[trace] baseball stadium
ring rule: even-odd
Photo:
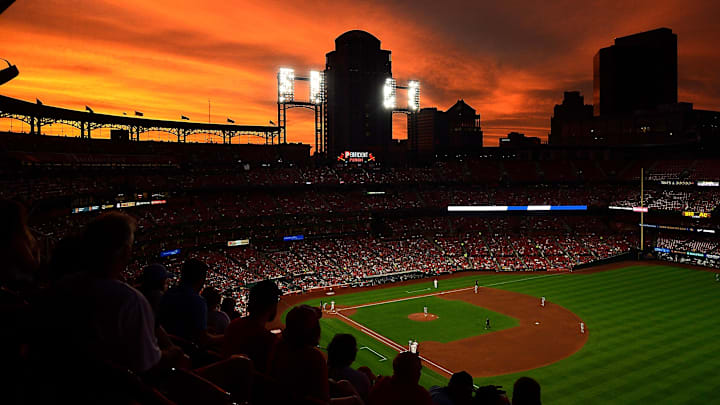
[[[145,48],[183,53],[183,62],[137,49],[101,44],[126,59],[116,68],[61,60],[70,48],[36,56],[40,35],[17,39],[24,64],[0,66],[0,327],[0,404],[221,405],[377,405],[704,404],[720,402],[720,197],[720,113],[678,101],[678,40],[670,27],[620,37],[593,57],[593,105],[586,105],[581,91],[567,91],[553,110],[548,135],[534,105],[525,124],[539,136],[519,134],[518,117],[497,113],[504,101],[481,97],[454,82],[476,75],[461,53],[431,60],[434,65],[462,64],[452,80],[435,67],[396,69],[407,77],[393,78],[391,51],[367,31],[350,30],[334,38],[335,48],[313,57],[325,70],[311,70],[306,50],[282,51],[276,39],[257,44],[236,41],[240,30],[275,30],[305,5],[283,6],[277,21],[242,23],[213,11],[207,25],[233,27],[219,42],[202,33],[184,34],[166,11],[192,4],[142,4],[163,15],[157,20],[130,17],[120,1],[68,6],[20,1],[5,15],[19,32],[29,29],[14,9],[28,10],[42,30],[60,27],[75,39],[76,21],[37,17],[56,6],[75,16],[89,14],[85,23],[121,42],[128,38]],[[115,94],[89,91],[113,81],[122,68],[130,70],[154,104],[128,115],[117,107],[136,89]],[[223,98],[213,116],[209,97],[199,120],[167,109],[200,94],[200,82]],[[557,86],[590,86],[576,73],[550,87],[543,73],[523,105],[561,98]],[[52,75],[26,65],[59,57]],[[303,30],[337,27],[333,18],[315,18]],[[247,18],[245,1],[228,7],[228,16]],[[445,111],[421,104],[421,89],[434,103],[453,103]],[[284,36],[316,48],[315,39],[288,32]],[[470,102],[499,115],[484,122]],[[159,79],[142,70],[143,64],[161,65]],[[146,33],[161,20],[165,31],[156,38]],[[398,66],[418,59],[417,55],[399,54]],[[512,82],[529,82],[524,73],[511,72]],[[551,70],[561,70],[568,60],[555,58]],[[248,9],[261,14],[268,6],[262,2]],[[252,88],[240,98],[230,87]],[[533,53],[566,46],[533,46]],[[0,0],[0,15],[15,1]],[[372,21],[381,14],[352,12]],[[692,88],[704,88],[702,81],[692,78]],[[499,144],[488,146],[487,130]],[[86,83],[84,76],[109,75]],[[175,94],[162,94],[171,81]],[[44,94],[44,86],[64,87]],[[109,3],[112,16],[100,13]]]

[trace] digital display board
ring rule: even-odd
[[[170,250],[164,251],[160,253],[160,257],[166,257],[180,254],[181,250],[182,249],[172,249],[174,250]]]
[[[286,241],[295,241],[304,240],[304,235],[294,235],[290,236],[287,236],[283,237],[283,240]]]
[[[228,247],[241,246],[249,245],[250,242],[249,239],[239,239],[241,240],[228,241],[227,244]]]
[[[339,162],[354,163],[365,163],[375,161],[374,155],[370,152],[345,151],[339,155],[337,159]]]
[[[684,211],[682,214],[683,216],[695,218],[708,218],[712,217],[710,213],[700,212],[696,212]]]

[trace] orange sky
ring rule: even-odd
[[[446,109],[461,97],[480,112],[487,145],[497,145],[497,138],[513,130],[546,138],[553,105],[561,101],[563,90],[581,90],[589,104],[592,98],[592,57],[599,48],[613,44],[613,38],[666,25],[679,35],[679,98],[700,108],[720,110],[720,53],[717,49],[720,42],[720,1],[587,1],[522,2],[513,0],[464,2],[387,1],[308,1],[302,2],[187,0],[17,0],[0,18],[0,56],[19,66],[20,76],[2,87],[1,94],[33,101],[38,97],[46,104],[81,109],[87,104],[97,112],[116,114],[138,110],[153,118],[179,119],[181,114],[206,122],[210,98],[213,122],[224,122],[228,116],[238,123],[263,125],[276,118],[276,71],[279,66],[295,67],[297,74],[324,67],[324,54],[333,49],[335,37],[350,29],[363,29],[380,38],[383,49],[392,50],[393,74],[400,84],[409,78],[421,80],[421,105]],[[294,109],[288,120],[288,141],[314,143],[312,112]],[[405,137],[404,118],[395,117],[396,138]],[[10,122],[0,121],[0,130],[7,130]]]

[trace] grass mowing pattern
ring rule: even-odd
[[[484,285],[503,282],[495,287],[539,297],[546,296],[549,301],[561,305],[585,320],[590,336],[587,344],[577,353],[552,365],[521,373],[475,380],[478,385],[497,384],[511,392],[513,382],[523,374],[538,379],[542,387],[543,403],[562,404],[635,404],[639,403],[666,404],[708,404],[720,398],[720,373],[716,372],[720,361],[720,283],[714,282],[714,274],[665,265],[650,266],[641,265],[592,274],[560,274],[549,276],[533,274],[505,274],[480,277],[470,276],[440,282],[440,290],[473,286],[476,278]],[[433,286],[429,281],[417,285],[396,287],[335,297],[341,305],[355,305],[415,295],[405,292]],[[355,334],[361,345],[383,348],[381,344],[344,324],[333,330],[339,320],[323,319],[323,340],[328,341],[338,331]],[[360,354],[354,366],[367,365],[378,374],[391,374],[390,360],[381,363]],[[421,385],[428,386],[448,383],[445,378],[424,369]],[[317,305],[320,300],[311,300],[310,304]]]
[[[437,297],[427,297],[425,298],[398,302],[368,307],[360,308],[350,317],[355,321],[375,331],[401,345],[405,347],[410,338],[420,341],[434,341],[444,343],[517,326],[518,321],[510,317],[463,301],[442,299]],[[415,313],[421,313],[424,305],[428,306],[429,312],[438,315],[438,319],[430,322],[419,322],[408,319],[408,314]],[[490,318],[492,329],[488,331],[484,329],[486,318]]]

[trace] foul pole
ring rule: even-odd
[[[644,170],[645,169],[641,168],[640,183],[641,188],[640,203],[641,210],[640,211],[640,252],[642,253],[644,246]]]

